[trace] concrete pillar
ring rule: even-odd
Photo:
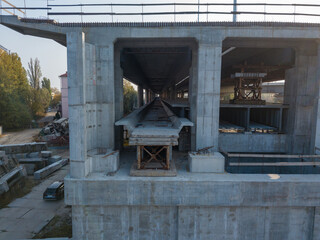
[[[314,125],[313,123],[314,129],[312,132],[313,134],[312,139],[314,139],[315,152],[316,154],[320,154],[320,42],[318,42],[318,49],[317,54],[318,52],[317,59],[317,71],[316,78],[315,91],[316,95],[314,99],[314,115],[313,120],[314,118]]]
[[[287,124],[287,152],[294,154],[313,154],[315,143],[316,133],[319,95],[319,70],[318,50],[308,46],[305,47],[300,47],[296,48],[296,52],[295,67],[288,70],[286,72],[285,92],[284,103],[289,105]]]
[[[142,86],[138,86],[138,107],[144,106],[143,105],[143,90]]]
[[[197,64],[198,71],[192,73],[195,82],[192,83],[192,87],[196,84],[196,88],[192,88],[193,94],[192,101],[196,101],[192,105],[193,109],[192,116],[192,120],[195,124],[195,149],[198,150],[207,147],[214,146],[210,151],[218,151],[219,119],[220,95],[221,73],[221,62],[222,40],[211,41],[199,41]],[[196,73],[197,78],[194,77]]]
[[[87,152],[87,125],[86,102],[85,64],[85,34],[82,32],[67,32],[67,48],[68,80],[68,92],[69,114],[70,138],[70,177],[77,178],[85,177],[89,171],[88,164],[86,160]]]
[[[114,99],[115,103],[114,107],[115,115],[115,121],[116,121],[120,120],[123,116],[123,70],[120,65],[120,49],[116,48],[114,51],[114,75],[115,73],[114,80],[114,93],[115,91]],[[114,147],[119,150],[121,150],[123,141],[123,127],[121,126],[114,126],[115,132],[115,138],[114,143],[115,143]]]
[[[151,102],[155,97],[155,93],[151,91],[150,96],[151,94]]]
[[[176,92],[175,88],[175,84],[174,83],[171,87],[170,98],[170,100],[174,102],[175,100],[175,96]]]
[[[97,83],[97,96],[101,107],[99,110],[99,120],[98,124],[100,128],[98,135],[98,142],[100,148],[114,149],[115,133],[115,129],[114,125],[115,119],[115,85],[114,62],[114,48],[113,39],[106,39],[106,45],[99,46],[99,52],[97,64],[97,70],[98,74]],[[117,108],[121,106],[121,102],[119,99]],[[121,76],[119,81],[119,78],[117,82],[118,86],[121,81]],[[121,111],[118,111],[118,118],[121,114]],[[117,90],[121,92],[121,87]],[[117,94],[121,94],[118,91]]]

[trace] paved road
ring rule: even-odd
[[[7,240],[26,239],[31,238],[45,226],[55,215],[56,211],[63,211],[65,206],[63,200],[57,201],[45,201],[42,199],[42,195],[46,188],[53,182],[57,180],[63,180],[69,170],[69,165],[62,167],[59,171],[54,173],[48,178],[38,185],[34,187],[30,193],[23,197],[15,200],[9,204],[7,208],[0,209],[0,240]]]

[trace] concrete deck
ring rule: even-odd
[[[209,173],[191,173],[187,171],[187,160],[183,155],[178,158],[174,155],[177,172],[177,177],[136,177],[130,176],[130,168],[135,159],[134,153],[121,153],[121,168],[112,176],[107,176],[102,173],[91,173],[86,178],[78,179],[65,177],[66,197],[66,203],[69,205],[80,205],[84,204],[91,205],[157,205],[214,206],[320,206],[320,193],[318,189],[320,186],[320,175],[262,174],[235,174],[225,173],[221,174]]]

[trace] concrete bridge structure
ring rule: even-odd
[[[320,24],[249,22],[168,23],[58,23],[50,20],[20,19],[16,17],[1,16],[0,23],[23,34],[52,39],[67,47],[68,65],[70,144],[70,174],[65,180],[66,203],[73,208],[73,239],[80,239],[315,239],[320,239],[320,176],[315,174],[261,174],[193,173],[188,171],[186,161],[177,159],[177,177],[129,177],[130,167],[136,156],[122,151],[122,129],[114,124],[123,117],[123,77],[138,85],[139,101],[142,106],[144,91],[149,102],[157,94],[178,108],[182,117],[186,117],[195,125],[191,128],[190,139],[192,152],[209,146],[215,152],[256,153],[314,155],[320,146],[320,107],[319,103],[320,83]],[[284,95],[284,105],[249,106],[220,103],[220,93],[233,85],[232,74],[249,66],[259,68],[264,65],[268,74],[264,81],[285,80]],[[106,175],[110,153],[115,150],[120,150],[120,169]],[[220,131],[222,120],[245,128],[243,133],[229,133]],[[254,122],[277,129],[271,134],[251,131]]]

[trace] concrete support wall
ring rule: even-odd
[[[227,240],[242,239],[255,239],[264,240],[275,239],[288,240],[297,239],[302,240],[319,239],[319,212],[318,208],[310,207],[298,207],[294,208],[278,207],[203,207],[139,206],[121,206],[99,207],[91,207],[73,206],[73,221],[77,221],[78,225],[73,225],[73,239],[150,239],[154,240],[159,239],[173,240],[180,239],[186,240],[205,239],[223,239]]]
[[[98,46],[97,63],[97,100],[100,107],[98,113],[98,121],[97,123],[99,127],[98,136],[98,148],[114,149],[115,145],[115,129],[114,125],[115,119],[115,85],[114,62],[114,48],[113,39],[105,39],[105,45]],[[118,101],[119,107],[121,106],[120,99]],[[118,109],[119,113],[121,116],[121,110]],[[120,72],[119,76],[121,76]]]
[[[317,113],[318,108],[317,101],[319,97],[319,86],[318,69],[319,57],[317,53],[317,49],[301,48],[296,48],[296,52],[295,67],[286,71],[286,77],[284,97],[284,103],[289,105],[287,128],[288,137],[287,140],[287,153],[304,154],[312,154],[314,153],[316,125]]]
[[[286,150],[286,145],[287,135],[283,134],[263,134],[253,133],[255,134],[247,133],[239,133],[235,134],[225,133],[219,133],[219,150],[225,152],[242,152],[246,153],[250,152],[259,153],[286,153],[287,149]]]
[[[219,119],[220,91],[221,73],[221,61],[222,41],[215,40],[217,41],[199,42],[197,67],[198,71],[192,73],[193,77],[193,86],[197,81],[197,86],[191,101],[195,101],[197,102],[191,106],[196,109],[192,110],[192,120],[195,124],[195,140],[196,144],[195,149],[196,150],[206,147],[213,146],[212,151],[218,151]],[[194,78],[194,74],[197,74],[197,79]]]
[[[89,163],[86,158],[87,152],[87,135],[86,92],[85,69],[85,34],[82,32],[70,32],[67,34],[68,76],[68,84],[69,88],[68,97],[69,107],[70,145],[70,176],[77,178],[85,177],[89,171]]]
[[[179,170],[179,177],[165,178],[153,178],[147,181],[137,177],[128,177],[122,173],[109,178],[101,174],[91,178],[87,181],[66,179],[66,203],[73,206],[73,239],[169,239],[231,239],[260,239],[264,240],[277,239],[286,240],[297,239],[302,240],[319,239],[320,224],[319,197],[319,177],[314,175],[294,175],[238,174],[192,174]],[[96,177],[100,181],[94,181]]]
[[[81,32],[72,32],[67,34],[68,72],[69,99],[70,125],[70,163],[71,161],[70,175],[75,178],[79,178],[87,176],[91,172],[92,158],[87,156],[87,152],[94,149],[114,149],[115,145],[115,130],[114,125],[115,117],[122,118],[122,76],[121,67],[117,74],[118,78],[115,78],[114,72],[115,70],[114,60],[113,41],[109,44],[101,46],[88,43],[85,38],[85,34]],[[115,99],[114,89],[116,85],[118,92],[118,97]],[[115,106],[117,110],[115,113]]]

